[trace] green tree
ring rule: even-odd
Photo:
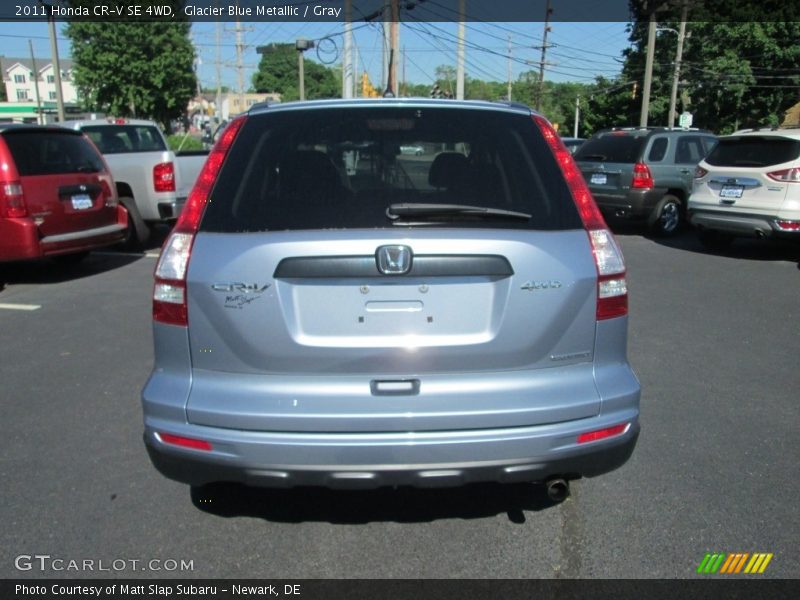
[[[299,99],[298,64],[298,59],[294,44],[280,43],[274,43],[267,46],[261,57],[258,68],[252,79],[254,89],[260,93],[279,93],[284,101]],[[307,52],[304,59],[305,93],[307,99],[313,99],[336,98],[341,96],[341,78],[339,70],[327,67],[309,59]]]
[[[723,134],[744,126],[761,125],[777,125],[787,109],[797,102],[800,83],[800,21],[773,22],[763,18],[742,18],[731,3],[710,0],[701,5],[692,4],[688,17],[687,34],[681,67],[681,83],[676,112],[687,110],[694,114],[694,124]],[[678,25],[676,11],[672,9],[656,14],[660,28],[657,37],[649,113],[649,124],[667,125],[669,99],[674,66]],[[646,0],[631,0],[632,14],[637,21],[630,29],[631,48],[626,54],[621,81],[637,82],[640,87],[644,79],[647,35],[647,19]],[[641,96],[636,101],[640,110]],[[623,104],[618,100],[612,104]]]
[[[74,63],[74,79],[84,106],[90,110],[103,110],[114,115],[153,118],[169,130],[169,122],[185,113],[188,102],[196,92],[196,78],[193,68],[195,53],[189,37],[190,23],[182,17],[182,2],[178,0],[161,0],[149,3],[143,0],[140,5],[155,4],[172,6],[176,18],[170,21],[130,22],[118,21],[113,23],[82,21],[70,21],[64,30],[71,43],[71,52]],[[91,7],[95,4],[94,0],[71,0],[71,4]],[[110,0],[104,3],[110,6],[125,6],[130,3],[120,0]]]

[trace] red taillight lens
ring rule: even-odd
[[[779,229],[783,231],[788,231],[793,232],[800,231],[800,221],[780,220],[776,220],[775,222]]]
[[[800,182],[800,167],[791,168],[767,173],[768,177],[777,181],[795,183]]]
[[[702,167],[701,166],[697,166],[694,172],[694,177],[695,179],[699,179],[705,177],[708,173],[708,171]]]
[[[188,312],[186,298],[186,278],[194,237],[207,204],[209,195],[218,175],[227,153],[246,117],[240,117],[232,121],[210,153],[203,167],[172,232],[165,242],[155,270],[155,282],[153,296],[153,320],[161,323],[186,327],[188,323]]]
[[[6,182],[0,184],[0,216],[11,218],[22,218],[27,216],[27,209],[24,197],[23,187],[20,182]]]
[[[630,423],[625,423],[617,425],[608,428],[580,434],[577,439],[577,443],[579,444],[596,441],[619,435],[625,433],[630,428]]]
[[[620,249],[607,226],[575,161],[549,122],[541,116],[535,116],[534,120],[551,148],[565,178],[589,238],[598,274],[596,318],[602,320],[626,315],[628,311],[626,278],[624,260]]]
[[[170,192],[176,190],[175,175],[174,164],[171,162],[159,163],[153,167],[153,176],[154,188],[156,192]]]
[[[212,446],[208,441],[190,438],[159,432],[157,435],[161,441],[167,444],[198,450],[209,451],[212,451]]]
[[[633,175],[631,183],[631,187],[637,189],[649,189],[654,187],[654,181],[648,166],[643,163],[635,163],[633,170]]]

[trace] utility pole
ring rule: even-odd
[[[51,51],[51,56],[54,73],[54,77],[56,92],[58,119],[62,123],[65,119],[65,114],[62,88],[60,64],[57,45],[56,37],[55,20],[53,14],[53,5],[49,5],[39,0],[41,5],[47,9],[47,19],[49,27],[49,32]]]
[[[236,32],[236,63],[238,82],[238,87],[239,105],[241,109],[241,112],[245,112],[244,99],[244,70],[242,61],[244,46],[242,39],[242,29],[240,21],[237,16],[235,34]]]
[[[389,80],[387,84],[387,90],[397,96],[399,92],[397,84],[397,67],[399,52],[399,0],[391,0],[391,11],[390,15],[391,19],[390,28],[390,44]]]
[[[646,127],[648,122],[649,105],[652,82],[653,57],[655,49],[656,27],[656,18],[655,11],[653,8],[650,12],[648,34],[648,42],[646,59],[645,76],[642,97],[642,104],[640,116],[640,127]]]
[[[508,50],[507,73],[507,101],[510,102],[512,101],[512,38],[510,34],[508,36]]]
[[[578,137],[579,128],[580,110],[580,95],[576,96],[575,111],[574,124],[573,137]]]
[[[353,97],[353,80],[354,74],[352,56],[352,44],[353,40],[352,27],[352,0],[345,0],[344,46],[342,63],[343,87],[342,97],[346,99]]]
[[[222,108],[221,104],[222,100],[221,56],[220,51],[221,31],[220,33],[221,23],[217,21],[215,34],[216,42],[216,83],[215,114],[218,125],[222,122]]]
[[[39,74],[31,40],[29,38],[29,46],[34,76],[34,82],[37,106],[37,124],[43,124],[43,117],[41,105],[39,86]]]
[[[465,58],[465,49],[464,45],[465,31],[465,0],[459,0],[459,15],[458,34],[457,57],[456,88],[456,100],[464,100],[464,88],[465,70],[464,66]]]
[[[390,0],[384,0],[383,13],[383,43],[382,64],[382,68],[380,85],[386,87],[390,76],[389,71],[391,40],[390,24],[391,18]]]
[[[681,19],[678,36],[676,55],[670,101],[668,121],[668,128],[674,127],[676,112],[677,96],[680,74],[683,46],[685,36],[686,24],[688,9],[688,5],[684,0],[682,8]]]
[[[300,101],[305,100],[304,66],[304,53],[305,51],[314,47],[314,43],[315,42],[301,38],[296,40],[295,47],[298,53],[298,66],[299,88]]]
[[[543,92],[544,94],[544,73],[546,62],[547,39],[548,33],[551,29],[549,25],[550,17],[553,11],[550,0],[547,0],[546,7],[546,13],[543,36],[543,43],[541,51],[541,57],[539,74],[538,89],[536,107],[536,111],[541,111]]]
[[[402,52],[403,61],[402,66],[402,83],[405,88],[406,93],[402,95],[407,96],[406,60],[406,49],[403,45]],[[400,89],[399,87],[398,92],[399,97],[400,95]]]

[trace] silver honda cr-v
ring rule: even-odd
[[[549,123],[526,107],[499,103],[381,99],[309,102],[257,107],[231,123],[213,149],[157,264],[153,301],[155,368],[143,391],[145,442],[153,463],[165,476],[194,485],[231,481],[260,486],[320,485],[355,489],[388,485],[447,486],[473,482],[550,482],[553,497],[563,497],[570,479],[601,474],[625,463],[637,440],[640,386],[626,358],[627,292],[623,258],[570,155]]]

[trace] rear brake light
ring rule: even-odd
[[[637,189],[649,189],[654,187],[654,182],[649,167],[643,163],[635,163],[633,170],[633,175],[631,183],[631,187]]]
[[[705,177],[708,173],[708,171],[702,167],[698,166],[697,166],[694,172],[694,177],[695,179],[699,179]]]
[[[190,438],[164,433],[158,432],[157,435],[160,440],[164,443],[198,450],[208,451],[212,451],[212,446],[208,441]]]
[[[534,116],[534,120],[548,143],[562,171],[588,235],[593,254],[598,275],[596,318],[602,320],[626,315],[628,311],[627,297],[626,270],[622,253],[614,237],[608,228],[571,153],[565,147],[559,137],[547,120],[540,116]]]
[[[630,427],[630,423],[624,423],[603,429],[580,434],[577,439],[577,443],[579,444],[596,441],[619,435],[627,432]]]
[[[791,168],[767,173],[767,176],[777,181],[786,182],[791,182],[793,183],[800,182],[800,167]]]
[[[171,162],[159,163],[153,167],[153,176],[154,188],[156,192],[168,192],[176,190],[174,164]]]
[[[232,121],[211,151],[201,171],[172,232],[165,242],[155,270],[155,282],[153,296],[153,319],[157,322],[186,327],[188,323],[188,312],[186,298],[186,277],[194,239],[208,201],[209,195],[218,175],[227,153],[246,117],[240,117]]]
[[[27,216],[27,209],[24,197],[23,187],[20,182],[5,182],[0,185],[0,216],[10,218],[22,218]]]
[[[780,220],[776,220],[775,222],[779,229],[786,231],[800,231],[800,221]]]

